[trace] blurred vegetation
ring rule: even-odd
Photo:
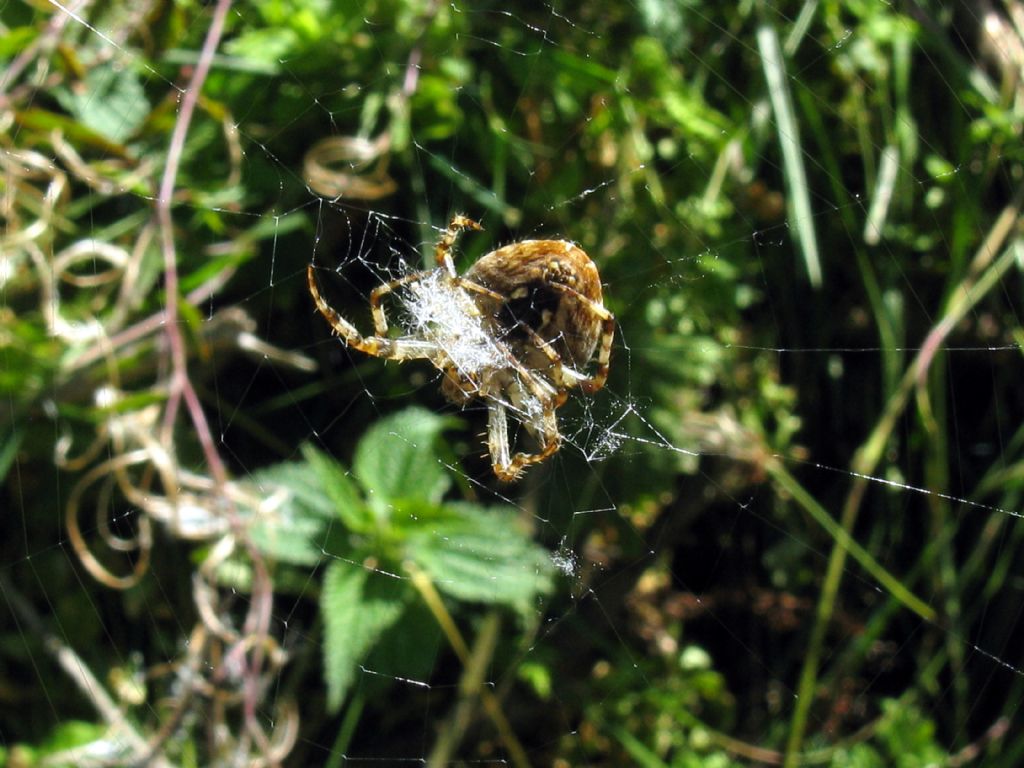
[[[1017,766],[1024,759],[1020,493],[1024,487],[1020,215],[1024,192],[1024,5],[871,2],[490,4],[395,1],[253,0],[226,12],[213,57],[200,53],[226,4],[177,0],[59,5],[26,0],[0,7],[0,501],[5,533],[0,544],[0,764],[343,765],[351,759],[553,765]],[[338,311],[369,328],[368,291],[398,269],[429,267],[434,240],[455,211],[487,227],[460,240],[461,268],[499,244],[541,235],[576,240],[597,262],[618,327],[608,388],[559,410],[567,446],[517,486],[499,486],[480,450],[486,410],[446,405],[429,364],[389,365],[343,348],[313,310],[304,275],[312,261]],[[190,121],[186,88],[209,67]]]

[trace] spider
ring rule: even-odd
[[[442,393],[460,407],[480,398],[488,405],[488,447],[494,473],[504,483],[518,479],[526,467],[543,461],[558,451],[561,439],[555,413],[575,387],[589,395],[603,388],[608,375],[615,320],[604,306],[599,271],[581,248],[564,240],[524,240],[484,254],[462,277],[455,270],[452,251],[461,231],[483,229],[467,216],[455,215],[434,248],[437,268],[413,273],[374,288],[369,299],[375,335],[364,336],[322,298],[312,264],[307,269],[308,287],[317,308],[345,344],[370,355],[391,360],[427,359],[443,373]],[[406,316],[402,334],[392,338],[382,302],[385,296],[400,290]],[[508,414],[520,422],[539,446],[534,452],[514,451],[509,439]],[[584,372],[597,351],[594,373]]]

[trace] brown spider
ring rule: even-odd
[[[427,359],[444,374],[441,390],[450,401],[461,406],[481,397],[488,406],[488,445],[494,473],[505,482],[518,478],[526,466],[541,462],[556,452],[561,444],[555,410],[566,401],[569,388],[578,387],[588,395],[600,390],[607,378],[615,318],[603,305],[599,272],[584,250],[563,240],[527,240],[505,246],[482,256],[462,277],[456,273],[451,250],[463,229],[481,230],[480,224],[464,216],[456,214],[434,248],[437,268],[410,274],[374,288],[369,299],[375,335],[365,336],[327,304],[320,293],[312,264],[307,271],[309,290],[318,309],[346,344],[373,356],[394,360]],[[391,338],[381,299],[401,287],[408,323],[401,336]],[[540,446],[537,452],[510,452],[507,418],[508,411],[523,424]],[[594,375],[583,373],[597,349]]]

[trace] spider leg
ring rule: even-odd
[[[434,358],[437,353],[436,345],[430,342],[411,339],[391,339],[382,335],[366,336],[361,335],[354,325],[339,315],[322,297],[316,279],[314,266],[309,265],[307,271],[308,288],[317,308],[345,344],[367,354],[384,358],[399,360]]]
[[[502,294],[487,288],[480,284],[460,276],[456,276],[453,281],[456,286],[489,298],[497,302],[502,303],[506,301],[506,297]]]
[[[596,302],[572,288],[564,284],[552,282],[551,287],[573,297],[597,317],[601,322],[602,326],[596,362],[598,367],[592,376],[581,375],[574,371],[568,378],[574,380],[575,384],[586,394],[593,394],[603,387],[608,377],[611,348],[614,336],[615,322],[614,315],[600,303]]]
[[[527,466],[543,462],[559,449],[561,438],[557,424],[556,409],[564,402],[565,396],[563,392],[554,388],[546,379],[527,369],[515,358],[509,354],[510,366],[519,374],[515,386],[506,390],[510,403],[494,397],[489,398],[489,447],[491,451],[493,471],[504,483],[516,479]],[[507,410],[510,405],[519,420],[541,444],[541,450],[535,453],[518,452],[510,456],[507,429]],[[527,393],[534,399],[540,415],[531,415],[529,404],[521,402]]]
[[[422,280],[429,272],[421,271],[406,275],[374,288],[371,293],[369,302],[374,323],[375,333],[380,336],[386,336],[389,327],[381,302],[383,297],[402,286]]]
[[[444,269],[452,280],[455,287],[460,288],[486,296],[498,302],[504,301],[504,297],[500,294],[476,283],[462,278],[456,273],[451,253],[459,233],[464,229],[481,230],[481,225],[459,213],[453,219],[435,247],[435,257],[439,267]],[[422,271],[407,275],[375,288],[371,293],[370,302],[376,333],[381,336],[386,335],[388,328],[388,322],[381,303],[382,297],[404,285],[421,280],[430,271]]]
[[[488,447],[491,458],[494,473],[502,482],[509,482],[516,479],[518,473],[513,471],[511,463],[506,409],[504,404],[496,400],[489,403],[488,408]]]
[[[438,266],[443,267],[451,277],[455,278],[457,275],[451,253],[458,236],[462,230],[483,230],[482,226],[477,222],[461,214],[456,214],[439,240],[435,247],[435,258]]]
[[[561,355],[552,347],[552,343],[546,340],[535,330],[527,324],[521,321],[517,321],[516,325],[528,336],[533,343],[548,359],[552,366],[551,371],[556,383],[561,390],[577,385],[587,377],[564,365]],[[567,394],[563,391],[558,391],[556,401],[556,408],[564,404]]]
[[[542,443],[541,451],[534,453],[520,452],[510,455],[506,407],[505,403],[497,399],[489,401],[488,444],[494,473],[501,482],[511,482],[517,479],[527,466],[542,462],[558,451],[561,439],[558,429],[554,406],[549,403],[545,405],[539,427],[539,437]]]

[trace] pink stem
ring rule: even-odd
[[[219,454],[202,406],[188,375],[185,345],[178,323],[179,284],[171,207],[179,167],[186,137],[203,84],[209,72],[213,57],[220,40],[231,0],[218,0],[195,70],[182,98],[181,107],[172,135],[156,203],[157,219],[161,232],[166,298],[164,319],[172,366],[169,400],[164,416],[164,435],[171,436],[179,405],[182,399],[192,421],[214,480],[222,489],[228,480],[227,471]],[[242,539],[252,557],[254,569],[252,591],[253,602],[246,620],[246,632],[265,633],[269,627],[271,611],[271,594],[269,578],[262,560],[244,535]],[[258,644],[248,674],[245,713],[247,718],[255,718],[259,692],[258,675],[263,655]]]

